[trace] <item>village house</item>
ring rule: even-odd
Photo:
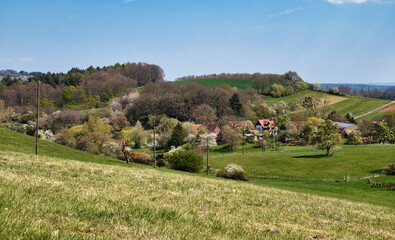
[[[344,134],[350,134],[350,133],[358,130],[358,126],[354,124],[338,122],[334,122],[334,124],[336,124],[338,128],[339,133]]]
[[[272,133],[276,126],[276,119],[261,119],[257,121],[254,126],[256,130],[260,133],[264,132],[265,131],[269,132],[269,134],[273,134]]]
[[[194,127],[196,131],[198,131],[203,127],[209,131],[211,133],[213,133],[217,135],[221,132],[219,131],[221,131],[219,126],[215,124],[196,124],[192,126]]]

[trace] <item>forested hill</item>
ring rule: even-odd
[[[127,93],[139,86],[143,86],[147,83],[158,83],[164,81],[164,71],[160,66],[152,64],[142,63],[129,63],[121,64],[117,63],[111,66],[93,68],[92,66],[86,69],[73,68],[66,73],[48,73],[30,77],[27,82],[8,76],[0,80],[0,99],[4,100],[8,106],[27,107],[33,105],[35,100],[36,81],[41,81],[41,96],[43,107],[49,107],[58,108],[74,106],[85,108],[101,107],[106,105],[110,99],[121,94]]]
[[[33,72],[19,71],[19,72],[15,70],[8,69],[6,70],[0,70],[0,76],[5,77],[9,76],[13,78],[25,77],[36,76],[42,73],[38,72]]]
[[[157,65],[138,62],[140,63],[127,63],[123,64],[117,63],[110,66],[98,67],[94,68],[92,65],[86,69],[73,68],[66,73],[52,73],[50,72],[29,78],[29,81],[40,81],[54,86],[63,84],[67,86],[76,86],[83,82],[92,81],[102,81],[108,79],[120,79],[120,81],[128,79],[135,81],[138,86],[142,86],[149,82],[153,82],[155,83],[164,81],[164,77],[165,75],[163,69]]]
[[[232,87],[237,87],[243,89],[250,87],[254,89],[259,93],[263,95],[268,95],[274,97],[288,96],[305,89],[313,89],[313,85],[304,81],[298,74],[297,72],[289,71],[284,74],[268,74],[256,73],[252,74],[242,73],[231,74],[227,73],[196,76],[193,75],[177,78],[175,83],[182,84],[191,81],[200,82],[202,85],[211,86],[226,84]]]

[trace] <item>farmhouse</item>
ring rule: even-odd
[[[214,124],[197,124],[193,125],[193,126],[197,132],[198,131],[203,127],[207,129],[210,133],[213,133],[217,135],[220,133],[220,127],[218,125]]]
[[[256,130],[260,133],[265,132],[263,131],[268,131],[269,133],[273,133],[272,132],[276,126],[276,119],[261,119],[257,121],[254,126]]]
[[[334,122],[334,124],[337,124],[338,129],[340,133],[350,134],[348,133],[350,133],[358,130],[358,126],[354,124],[338,122]]]

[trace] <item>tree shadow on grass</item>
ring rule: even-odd
[[[307,159],[314,158],[325,158],[329,157],[324,154],[320,154],[316,155],[308,155],[296,156],[292,158],[309,158]]]
[[[375,170],[369,171],[370,173],[375,174],[382,174],[383,173],[383,169],[379,169]]]

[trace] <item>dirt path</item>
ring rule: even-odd
[[[361,115],[354,118],[355,119],[357,119],[365,116],[380,110],[384,108],[386,108],[393,104],[395,104],[395,101],[393,101],[391,102],[386,104],[375,109]]]

